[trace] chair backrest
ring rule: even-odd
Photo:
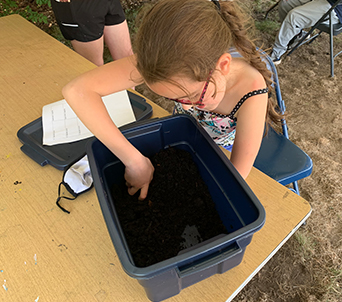
[[[312,171],[312,161],[310,157],[296,145],[289,140],[287,124],[285,117],[282,120],[282,134],[277,133],[271,127],[266,135],[263,139],[259,152],[255,161],[254,166],[283,185],[293,184],[293,191],[299,195],[299,190],[297,181],[310,175]],[[272,78],[277,102],[280,112],[284,114],[286,110],[285,103],[282,97],[276,67],[271,59],[263,50],[259,49],[260,52],[266,60],[267,66],[272,72]]]
[[[272,60],[267,54],[266,52],[260,49],[258,49],[262,55],[262,57],[266,59],[266,63],[268,68],[272,73],[273,87],[275,91],[277,104],[279,108],[281,114],[285,114],[286,108],[284,100],[283,100],[280,88],[277,70]],[[287,138],[289,138],[288,134],[288,130],[286,120],[284,117],[281,122],[282,124],[282,129],[283,135]]]

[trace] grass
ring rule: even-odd
[[[262,32],[270,34],[275,35],[278,30],[279,30],[280,25],[278,22],[270,20],[264,20],[260,21],[256,21],[255,24],[256,29]]]
[[[302,253],[302,263],[304,263],[312,258],[313,255],[315,250],[315,247],[317,244],[312,237],[308,232],[302,230],[298,230],[294,235],[294,237],[298,243],[298,249],[300,253],[301,255]]]
[[[342,270],[333,268],[331,270],[330,282],[327,286],[327,290],[339,295],[342,296],[342,288],[340,287],[339,280],[341,280],[342,276]]]
[[[136,23],[135,21],[139,12],[140,8],[141,7],[134,7],[130,8],[126,8],[125,10],[125,14],[128,25],[131,35],[134,34],[136,34],[137,30]]]
[[[279,1],[277,0],[266,0],[268,1],[262,0],[254,0],[253,3],[253,9],[254,13],[259,14],[259,13],[263,14],[270,8]]]

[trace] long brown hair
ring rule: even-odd
[[[259,71],[264,78],[270,92],[272,88],[272,74],[268,69],[254,43],[248,36],[246,23],[247,19],[235,1],[220,1],[220,9],[212,1],[204,0],[160,0],[145,13],[135,40],[135,52],[137,60],[137,68],[146,82],[150,84],[163,81],[169,81],[174,75],[181,75],[196,81],[205,81],[210,71],[215,69],[216,64],[222,54],[235,47],[248,63]],[[273,101],[269,98],[266,120],[267,124],[280,121],[281,117],[274,109]]]

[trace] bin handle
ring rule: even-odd
[[[237,244],[239,243],[235,242],[230,245],[219,251],[217,251],[204,257],[189,264],[178,267],[178,274],[180,278],[199,272],[204,269],[214,266],[235,256],[238,254],[243,252],[242,248]]]

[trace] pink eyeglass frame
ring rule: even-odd
[[[211,71],[207,79],[204,87],[201,94],[199,101],[198,101],[194,103],[189,100],[181,99],[174,99],[168,98],[168,99],[173,101],[176,102],[187,105],[198,105],[202,104],[203,100],[209,84],[212,73],[212,71]]]

